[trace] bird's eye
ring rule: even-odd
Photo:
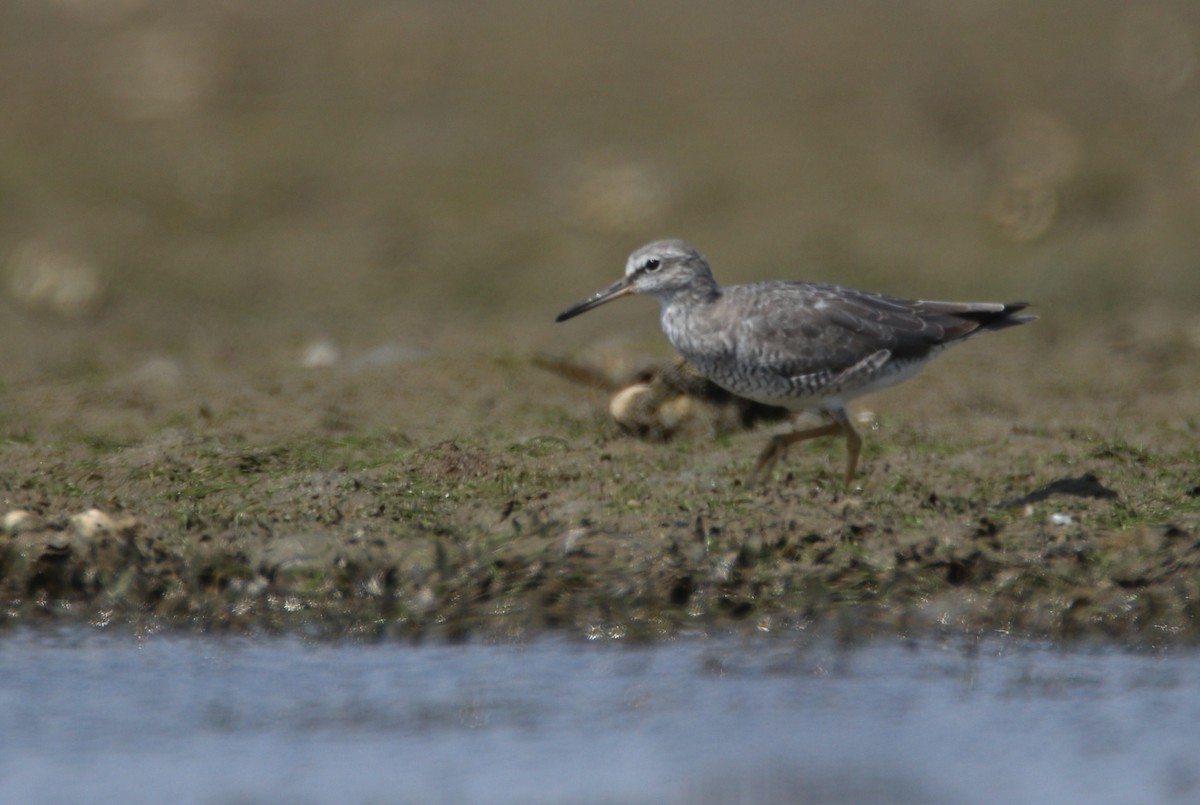
[[[643,269],[647,272],[657,272],[661,267],[661,260],[658,258],[648,258],[643,265]]]

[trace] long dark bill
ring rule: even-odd
[[[635,292],[635,288],[631,279],[624,277],[612,285],[564,311],[557,316],[555,322],[561,322],[567,320],[612,300]]]

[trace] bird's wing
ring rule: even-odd
[[[736,348],[740,360],[771,368],[785,378],[822,372],[841,373],[885,349],[893,360],[906,360],[923,357],[935,346],[970,334],[982,326],[977,318],[963,317],[976,308],[1004,310],[1002,305],[964,305],[906,300],[824,284],[782,282],[727,288],[737,299],[728,308],[741,311],[734,325]]]

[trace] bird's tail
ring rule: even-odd
[[[1030,314],[1022,315],[1015,315],[1028,307],[1028,303],[1021,302],[998,305],[977,306],[971,305],[969,309],[956,314],[961,318],[976,322],[978,326],[976,330],[1000,330],[1038,320],[1038,316]]]
[[[986,331],[1000,330],[1034,321],[1039,317],[1033,315],[1016,315],[1028,307],[1028,303],[1021,302],[1005,304],[999,303],[966,303],[922,301],[915,304],[922,316],[933,319],[942,329],[944,342],[953,341]]]

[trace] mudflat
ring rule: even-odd
[[[632,20],[535,1],[466,14],[437,5],[315,4],[305,14],[176,8],[146,19],[133,6],[11,5],[0,11],[0,52],[14,81],[0,85],[0,253],[3,257],[0,387],[0,601],[8,624],[68,620],[116,626],[377,636],[520,634],[547,628],[651,638],[699,628],[773,629],[831,623],[844,630],[996,631],[1051,637],[1112,637],[1151,644],[1200,637],[1200,341],[1196,158],[1195,15],[1094,3],[1085,21],[1066,11],[928,3],[901,19],[881,0],[875,13],[649,4]],[[855,489],[842,486],[843,443],[827,439],[793,448],[764,485],[742,483],[777,422],[752,427],[701,400],[676,406],[665,426],[630,435],[608,415],[612,394],[672,360],[650,301],[634,298],[556,326],[556,312],[616,278],[631,248],[673,235],[703,248],[722,283],[791,278],[834,282],[909,297],[1032,303],[1039,322],[954,347],[906,385],[860,401],[854,412],[866,442]]]

